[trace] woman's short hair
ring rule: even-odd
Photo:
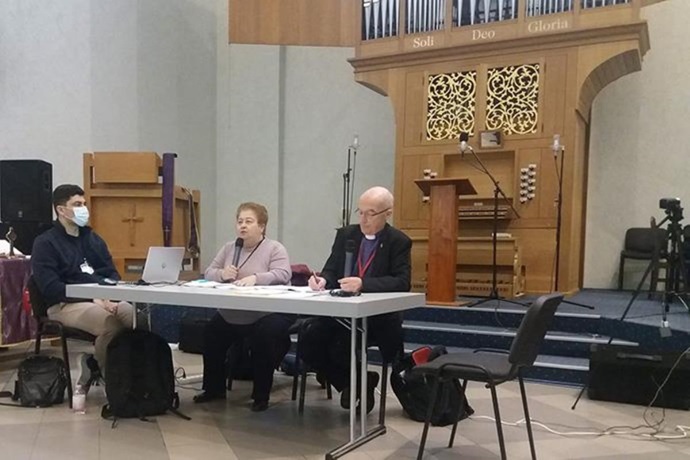
[[[251,211],[255,214],[257,219],[257,223],[260,225],[266,226],[268,221],[268,212],[265,206],[254,202],[246,202],[239,205],[237,209],[236,215],[236,219],[239,218],[240,212],[247,210]]]

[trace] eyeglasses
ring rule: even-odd
[[[365,211],[359,210],[361,209],[356,209],[355,212],[357,214],[361,217],[372,218],[382,214],[390,210],[392,208],[387,208],[377,212],[372,210]]]

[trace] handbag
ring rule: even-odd
[[[19,400],[21,406],[28,407],[47,407],[57,404],[61,404],[64,400],[64,395],[67,384],[68,375],[64,361],[60,358],[41,355],[33,355],[20,362],[18,369],[18,379],[15,383],[15,393],[3,392],[0,396],[10,397],[15,401]]]

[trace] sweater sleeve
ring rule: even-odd
[[[99,278],[110,278],[116,280],[121,280],[120,275],[115,267],[111,254],[105,241],[98,235],[94,233],[91,233],[92,243],[96,252],[100,256],[102,265],[98,267],[94,267],[95,269],[94,275],[95,275]]]
[[[204,278],[210,281],[222,282],[221,274],[223,270],[228,259],[230,249],[234,247],[230,243],[226,243],[219,251],[209,266],[206,270],[204,274]]]
[[[288,254],[286,248],[280,243],[276,241],[274,245],[271,249],[270,258],[267,272],[255,273],[257,279],[256,282],[257,285],[269,285],[288,284],[291,278],[291,269]]]

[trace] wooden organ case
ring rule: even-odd
[[[362,37],[351,62],[357,81],[391,99],[396,119],[395,224],[413,238],[413,288],[425,290],[429,219],[428,199],[413,182],[424,177],[468,178],[477,190],[477,196],[459,198],[456,293],[488,295],[491,287],[492,252],[493,183],[480,171],[472,153],[458,154],[458,135],[469,132],[469,143],[498,182],[519,215],[514,215],[504,200],[499,201],[498,238],[498,293],[509,298],[525,292],[576,291],[582,282],[590,109],[593,99],[602,88],[619,77],[640,69],[642,57],[649,47],[646,23],[640,19],[640,8],[654,2],[639,0],[525,2],[470,0],[400,2],[400,10],[384,18],[381,3],[397,4],[396,2],[362,3]],[[558,286],[554,286],[559,162],[563,154],[562,219]],[[565,150],[551,148],[556,134]]]
[[[261,8],[272,12],[265,24],[266,31],[237,28],[230,38],[232,42],[355,46],[355,57],[351,59],[356,81],[392,100],[396,125],[395,224],[413,238],[413,283],[416,289],[425,290],[429,223],[429,202],[414,181],[427,177],[469,179],[479,193],[473,197],[459,197],[456,284],[458,293],[488,294],[491,275],[491,249],[493,184],[478,170],[471,154],[458,155],[458,139],[462,132],[469,133],[469,142],[498,181],[520,217],[513,214],[506,202],[499,203],[499,294],[510,297],[525,292],[574,291],[582,287],[590,112],[592,102],[601,89],[618,78],[641,69],[643,56],[649,48],[647,25],[640,15],[641,8],[664,0],[404,0],[322,0],[317,10],[308,0],[295,0],[302,12],[300,27],[293,27],[294,17],[278,14],[273,0],[256,0],[249,9],[241,0],[230,0],[230,23],[259,21]],[[558,181],[557,162],[564,155],[558,286],[553,279],[555,274]],[[555,156],[551,146],[556,133],[565,149]],[[310,22],[330,23],[329,27],[308,26]],[[353,23],[355,34],[346,33]],[[297,29],[299,38],[288,34]]]

